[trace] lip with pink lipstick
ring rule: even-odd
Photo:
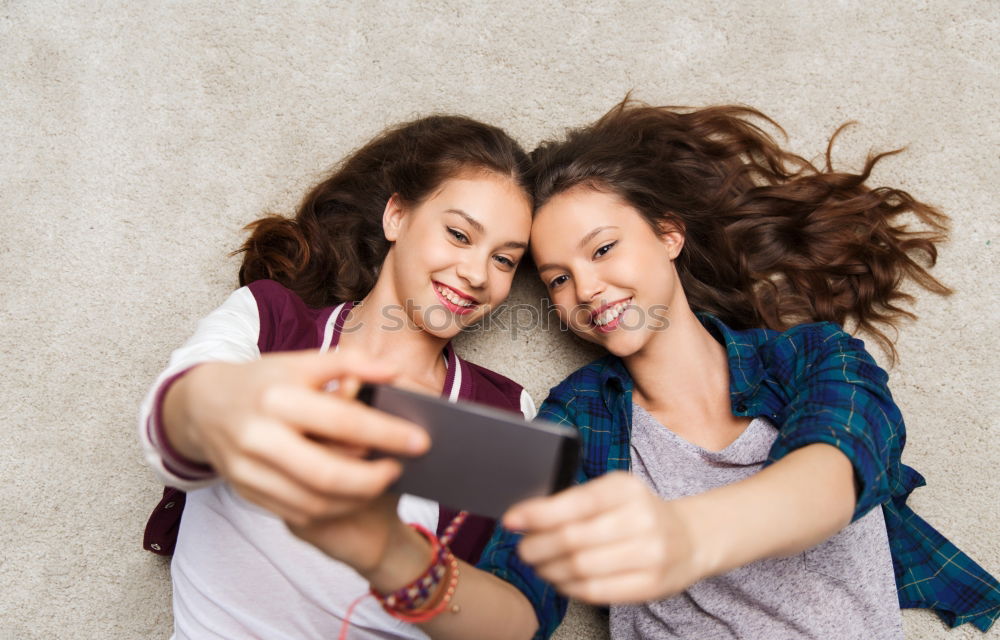
[[[479,302],[473,298],[459,291],[440,282],[434,281],[433,283],[435,292],[442,303],[447,309],[453,313],[460,315],[468,314],[474,311],[479,306]]]
[[[617,328],[621,322],[624,312],[630,306],[633,298],[629,297],[605,305],[591,313],[590,320],[591,325],[601,332],[606,333],[610,332]]]

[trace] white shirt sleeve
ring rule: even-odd
[[[532,420],[537,414],[536,406],[533,400],[526,390],[522,388],[520,399],[520,409],[526,420]]]
[[[198,364],[209,362],[246,362],[261,358],[258,344],[260,321],[257,303],[249,288],[242,287],[231,294],[225,302],[198,323],[195,333],[186,343],[171,354],[168,367],[160,374],[142,403],[140,409],[138,429],[146,460],[162,483],[187,491],[210,484],[218,477],[210,470],[200,465],[193,465],[172,453],[166,443],[162,442],[162,431],[157,423],[162,401],[161,387],[176,375]]]

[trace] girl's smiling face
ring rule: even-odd
[[[394,243],[385,266],[389,268],[396,295],[407,317],[419,328],[438,337],[451,338],[463,328],[475,323],[506,298],[509,293],[515,270],[526,250],[531,224],[531,206],[527,195],[510,178],[482,172],[470,172],[444,181],[428,198],[411,208],[404,207],[394,196],[387,205],[383,221],[386,237]]]
[[[675,230],[656,233],[638,211],[616,195],[580,185],[554,196],[537,211],[531,231],[532,252],[541,278],[562,320],[576,334],[589,341],[602,345],[615,355],[626,357],[639,352],[667,325],[668,309],[684,299],[673,262],[683,246],[683,235]]]

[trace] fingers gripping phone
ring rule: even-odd
[[[526,498],[551,494],[569,486],[573,480],[579,455],[578,435],[573,428],[542,421],[530,422],[513,413],[470,402],[452,403],[443,398],[413,392],[387,385],[364,384],[358,394],[359,400],[375,408],[411,421],[427,431],[431,439],[430,451],[418,458],[402,459],[403,471],[390,490],[432,499],[447,506],[498,519],[513,504]]]

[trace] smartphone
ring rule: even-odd
[[[413,392],[388,385],[364,384],[357,395],[359,400],[375,408],[411,421],[427,431],[432,442],[428,453],[416,458],[402,458],[403,472],[390,490],[432,499],[446,506],[498,519],[513,504],[527,498],[552,494],[569,486],[573,481],[579,456],[579,436],[574,428],[549,422],[524,420],[521,415],[470,402],[450,402],[443,398]]]

